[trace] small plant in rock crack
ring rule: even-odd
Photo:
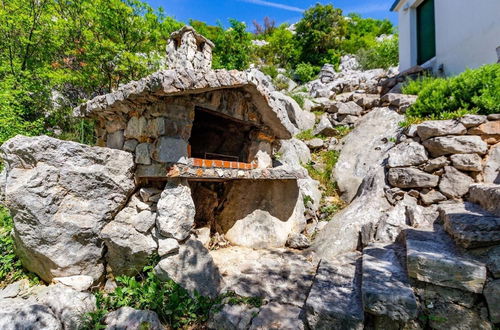
[[[234,291],[229,291],[220,297],[224,298],[222,299],[226,298],[227,304],[232,305],[245,304],[254,307],[260,308],[264,303],[264,302],[263,298],[259,297],[245,297],[237,295]]]

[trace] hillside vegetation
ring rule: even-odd
[[[0,144],[16,134],[33,135],[46,134],[89,144],[94,142],[93,123],[86,120],[72,118],[71,109],[82,101],[110,91],[123,84],[164,68],[165,47],[169,35],[184,24],[170,17],[161,9],[155,10],[146,3],[135,0],[12,0],[3,2],[0,8],[0,31],[3,37],[0,41]],[[189,23],[215,43],[214,68],[245,69],[252,63],[275,73],[277,67],[284,68],[290,77],[303,81],[313,79],[324,63],[338,64],[343,54],[358,54],[361,62],[365,68],[397,64],[397,38],[376,41],[380,36],[395,33],[392,24],[386,20],[364,19],[354,14],[344,17],[342,11],[330,5],[316,5],[305,12],[303,17],[295,26],[295,33],[287,24],[277,26],[271,18],[265,18],[263,25],[254,22],[254,32],[248,32],[252,28],[236,20],[229,20],[229,29],[220,24],[213,26],[192,19]],[[266,41],[263,47],[254,46],[252,40]]]

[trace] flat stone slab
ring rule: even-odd
[[[482,206],[483,208],[497,216],[500,216],[500,184],[472,184],[469,190],[469,200]]]
[[[500,218],[484,210],[475,204],[469,203],[459,203],[455,204],[445,204],[440,207],[440,216],[443,222],[445,230],[452,236],[456,243],[465,248],[472,248],[492,246],[500,244]]]
[[[392,245],[376,243],[368,246],[363,251],[363,262],[362,293],[364,309],[368,313],[379,316],[385,316],[395,321],[406,322],[417,317],[417,302],[409,281],[406,271],[398,259],[396,248]]]
[[[310,292],[305,305],[305,309],[306,317],[309,327],[313,329],[363,329],[364,315],[360,289],[361,283],[361,277],[359,273],[361,257],[360,253],[355,252],[338,257],[333,261],[322,260],[319,267]]]
[[[434,231],[417,230],[409,229],[406,230],[407,266],[409,276],[420,281],[442,286],[447,287],[455,288],[476,293],[482,293],[483,287],[486,280],[486,268],[484,264],[457,250],[453,241],[444,231],[440,226],[435,225]]]
[[[308,292],[312,284],[317,267],[317,263],[311,261],[306,255],[292,252],[286,249],[261,249],[257,250],[249,248],[236,246],[227,248],[209,251],[224,280],[224,286],[222,291],[233,291],[240,296],[251,297],[259,297],[286,304],[302,307],[307,297]]]
[[[154,178],[158,179],[185,178],[195,180],[241,180],[245,179],[256,180],[292,180],[303,179],[307,177],[307,172],[302,168],[283,166],[265,169],[246,169],[207,167],[199,167],[190,165],[178,164],[155,164],[151,165],[138,165],[136,171],[136,176],[140,178]]]
[[[249,330],[259,330],[278,329],[301,330],[305,329],[304,324],[301,318],[301,308],[294,306],[275,302],[271,302],[262,308],[257,316],[253,318],[252,323]]]

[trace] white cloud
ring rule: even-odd
[[[302,12],[305,10],[304,9],[297,7],[287,5],[269,1],[263,0],[238,0],[245,2],[263,6],[272,7],[290,11],[298,12]]]

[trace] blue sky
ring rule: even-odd
[[[243,21],[250,25],[253,20],[262,21],[263,17],[268,16],[272,18],[278,23],[288,22],[293,23],[299,20],[302,16],[302,11],[319,2],[323,4],[333,3],[335,7],[343,9],[345,13],[352,12],[356,12],[360,14],[364,17],[371,17],[380,19],[387,18],[391,20],[396,26],[398,17],[393,13],[388,12],[394,0],[340,0],[332,1],[310,0],[145,0],[154,7],[163,7],[168,15],[174,16],[177,19],[186,22],[191,18],[203,21],[209,24],[215,24],[219,19],[226,26],[229,18],[234,18],[238,20]]]

